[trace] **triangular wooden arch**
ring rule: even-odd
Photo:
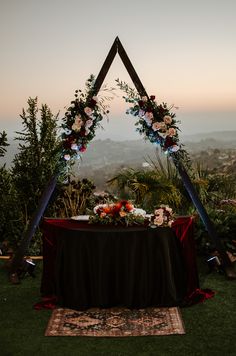
[[[118,37],[117,36],[109,52],[99,73],[96,79],[94,86],[94,95],[96,95],[99,91],[109,70],[112,63],[117,53],[118,53],[134,84],[138,92],[141,96],[148,96],[145,89],[142,84],[142,83],[137,74],[127,54]]]
[[[232,264],[222,245],[221,241],[217,235],[215,228],[208,215],[185,169],[173,153],[172,155],[174,163],[181,177],[185,187],[203,222],[214,245],[220,254],[222,261],[223,267],[227,277],[231,279],[235,279],[236,275]],[[116,37],[100,71],[95,81],[94,86],[93,95],[96,95],[99,91],[117,53],[118,53],[132,80],[140,96],[148,96],[148,95],[131,62],[127,54],[118,37]],[[48,204],[51,196],[55,188],[57,180],[57,176],[54,176],[49,183],[44,192],[40,200],[38,208],[34,215],[24,236],[21,244],[11,263],[11,275],[15,274],[22,262],[31,240]]]

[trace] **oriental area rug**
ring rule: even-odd
[[[104,337],[117,337],[140,336],[162,335],[179,334],[185,334],[184,326],[179,308],[175,307],[169,308],[159,308],[131,309],[121,308],[99,309],[95,308],[84,311],[78,311],[69,309],[61,308],[54,309],[46,330],[45,336],[81,336]]]

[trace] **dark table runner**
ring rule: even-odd
[[[191,261],[191,269],[194,274],[191,279],[193,285],[189,287],[189,271],[186,265],[188,259],[184,252],[189,252],[192,242],[190,233],[192,226],[192,218],[181,218],[173,229],[165,228],[124,228],[94,227],[85,223],[63,219],[45,219],[42,227],[44,232],[43,241],[44,265],[41,288],[42,295],[57,295],[60,305],[76,309],[84,309],[92,306],[107,307],[118,305],[124,305],[128,307],[144,307],[153,305],[166,306],[179,305],[186,294],[190,292],[192,288],[198,288],[198,279],[195,259]],[[174,229],[179,235],[177,240]]]

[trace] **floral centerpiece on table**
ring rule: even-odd
[[[172,210],[173,209],[168,206],[161,205],[161,206],[155,209],[154,213],[151,217],[150,227],[171,227],[174,221],[174,215]]]
[[[94,207],[94,215],[90,215],[89,222],[95,224],[101,224],[120,225],[127,226],[138,225],[142,225],[146,222],[145,216],[146,212],[141,209],[136,209],[130,201],[122,200],[117,202],[108,204],[100,204]]]

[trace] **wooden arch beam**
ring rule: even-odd
[[[118,53],[120,57],[136,88],[136,89],[141,96],[146,96],[148,97],[147,93],[130,60],[125,50],[118,37],[116,37],[108,54],[96,79],[94,85],[93,95],[96,95],[99,91],[109,70],[112,63],[117,53]]]

